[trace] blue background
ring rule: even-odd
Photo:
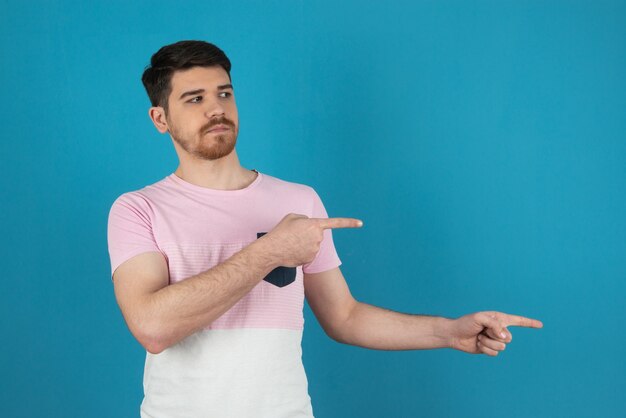
[[[159,136],[146,115],[149,103],[139,77],[157,48],[182,39],[203,39],[218,44],[231,58],[241,126],[237,149],[243,166],[315,187],[331,215],[363,218],[365,228],[334,233],[344,274],[356,299],[398,311],[455,317],[481,310],[498,310],[538,318],[546,324],[542,330],[511,328],[515,339],[499,357],[474,356],[450,350],[383,352],[342,345],[327,338],[307,306],[303,350],[316,417],[614,417],[626,415],[625,309],[626,247],[626,2],[591,1],[369,2],[352,1],[166,2],[3,2],[0,16],[1,156],[3,290],[0,294],[0,415],[4,417],[136,417],[142,396],[143,349],[129,334],[114,298],[106,242],[108,208],[119,194],[157,181],[176,169],[177,159],[168,136]]]

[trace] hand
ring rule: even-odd
[[[543,328],[542,322],[534,319],[492,311],[487,311],[466,315],[455,320],[451,323],[451,348],[469,353],[476,354],[483,353],[492,356],[497,356],[499,352],[505,349],[507,344],[512,341],[512,336],[507,327],[511,325],[535,328]]]
[[[349,218],[309,218],[305,215],[293,214],[288,214],[267,234],[260,238],[268,242],[269,252],[275,255],[278,266],[294,267],[309,263],[313,260],[319,251],[325,229],[344,228],[357,228],[362,226],[363,222],[357,219]]]

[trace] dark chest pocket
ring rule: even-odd
[[[266,281],[278,287],[283,287],[289,285],[295,281],[296,273],[296,267],[289,267],[279,266],[269,273],[264,279]]]

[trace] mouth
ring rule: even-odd
[[[229,127],[225,125],[220,124],[213,127],[206,132],[211,133],[217,133],[227,131],[231,129]]]

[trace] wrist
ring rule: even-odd
[[[268,273],[281,265],[279,254],[276,253],[275,248],[272,244],[271,239],[265,235],[250,244],[247,248],[251,253],[255,260],[258,260],[259,263]]]
[[[442,348],[454,348],[454,341],[452,329],[454,323],[454,319],[439,317],[434,326],[434,334],[439,340]]]

